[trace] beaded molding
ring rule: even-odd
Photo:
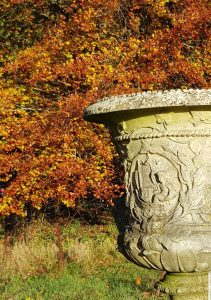
[[[124,135],[114,137],[114,141],[130,140],[147,139],[152,138],[171,137],[206,137],[211,136],[211,130],[176,130],[174,131],[157,132],[147,133],[139,133],[141,132],[135,133],[135,132],[128,134],[122,134]]]

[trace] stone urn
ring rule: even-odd
[[[170,295],[171,299],[202,300],[208,299],[208,274],[211,269],[211,90],[190,90],[173,90],[146,92],[136,94],[116,96],[103,99],[85,109],[84,118],[88,121],[102,123],[106,125],[109,129],[125,169],[126,205],[129,211],[130,219],[124,234],[124,250],[129,259],[143,267],[166,271],[166,276],[162,281],[157,283],[157,289]]]

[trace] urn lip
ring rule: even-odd
[[[99,121],[100,115],[114,112],[126,111],[131,110],[160,108],[165,107],[179,107],[202,106],[206,106],[211,105],[211,89],[172,89],[170,90],[148,91],[146,92],[130,94],[126,94],[108,97],[103,98],[99,100],[95,103],[87,107],[84,112],[84,119],[88,121]]]

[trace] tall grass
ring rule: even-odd
[[[14,236],[0,239],[0,299],[29,300],[70,299],[111,300],[123,299],[127,300],[150,299],[167,299],[157,294],[153,287],[154,283],[159,279],[159,273],[143,269],[127,261],[117,250],[116,240],[117,232],[115,226],[111,225],[98,225],[90,226],[76,223],[60,227],[44,222],[35,222]]]

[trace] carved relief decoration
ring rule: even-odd
[[[211,168],[211,128],[210,113],[206,113],[197,118],[190,118],[188,129],[177,126],[172,129],[168,129],[168,123],[164,115],[163,120],[158,119],[156,128],[136,128],[132,131],[128,132],[121,131],[114,139],[124,162],[127,197],[126,201],[131,213],[131,224],[125,235],[125,246],[128,256],[137,263],[146,267],[174,272],[187,272],[211,270]]]

